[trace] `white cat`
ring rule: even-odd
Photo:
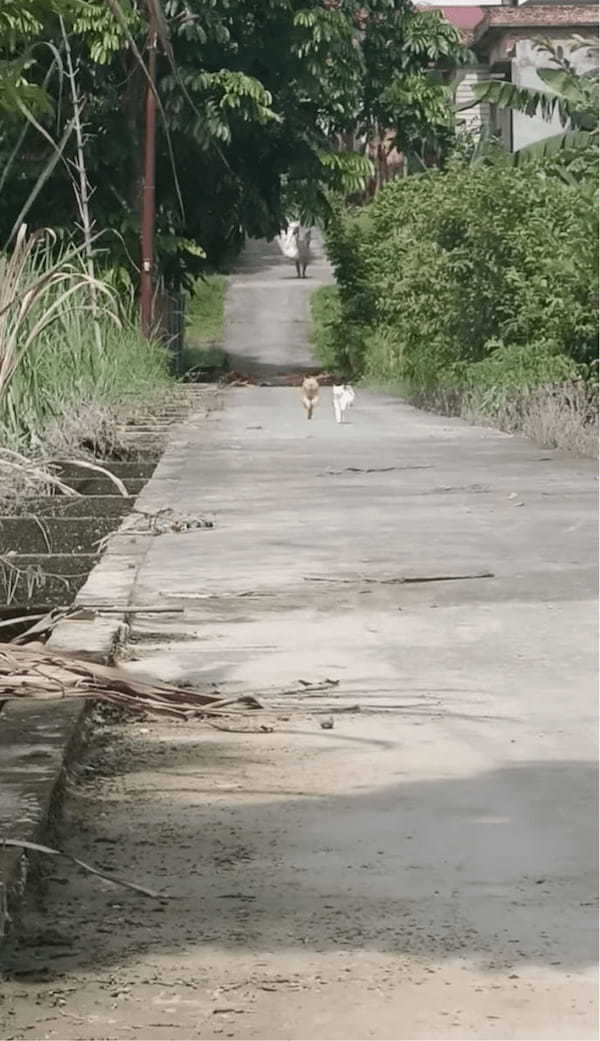
[[[353,388],[348,384],[343,383],[341,384],[334,384],[332,388],[333,404],[335,414],[336,422],[341,424],[343,421],[344,413],[348,407],[352,405],[355,399],[355,394]]]

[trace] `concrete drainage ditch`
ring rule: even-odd
[[[45,613],[53,608],[69,606],[100,559],[105,538],[118,529],[124,517],[133,509],[138,495],[152,475],[160,458],[169,428],[186,416],[199,399],[200,387],[192,385],[177,390],[160,410],[140,422],[129,424],[120,431],[121,455],[127,454],[129,458],[94,457],[92,461],[109,471],[122,481],[128,497],[123,496],[110,478],[68,462],[58,469],[58,476],[79,494],[76,498],[53,493],[23,499],[9,511],[0,505],[0,621],[5,622]],[[29,625],[22,620],[12,625],[2,625],[0,639],[8,641]]]

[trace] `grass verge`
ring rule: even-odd
[[[474,387],[461,387],[415,392],[409,388],[387,387],[418,407],[446,415],[458,416],[474,424],[491,426],[509,433],[519,433],[545,448],[553,448],[579,455],[594,458],[598,453],[598,388],[581,380],[525,387],[480,388]]]
[[[53,480],[46,467],[54,455],[66,453],[75,457],[106,449],[107,455],[136,411],[151,408],[171,387],[168,351],[158,343],[145,340],[140,334],[133,299],[122,301],[107,282],[88,274],[80,249],[73,247],[57,248],[51,236],[28,236],[23,228],[12,252],[0,254],[0,461],[0,496],[24,494]]]
[[[482,376],[487,378],[485,385],[442,386],[417,389],[389,373],[400,368],[400,362],[393,342],[383,333],[354,329],[352,334],[367,343],[366,358],[367,364],[362,383],[395,395],[421,408],[448,415],[458,416],[474,424],[489,425],[510,433],[521,433],[543,447],[554,448],[593,458],[598,454],[598,386],[578,379],[560,379],[527,383],[524,375],[521,385],[507,381],[508,370],[498,372],[501,382],[490,382],[489,365],[482,369]],[[338,289],[334,285],[316,289],[311,298],[312,328],[311,338],[318,359],[326,368],[336,368],[345,357],[350,336],[343,323]]]
[[[67,428],[77,416],[93,406],[104,408],[147,399],[170,383],[168,351],[160,345],[140,336],[134,299],[120,300],[108,282],[89,275],[81,247],[57,247],[50,234],[30,235],[23,227],[12,252],[0,254],[0,447],[25,453],[40,453],[52,427]],[[82,425],[82,438],[87,433]]]
[[[186,340],[183,353],[183,370],[188,371],[192,369],[222,371],[227,368],[227,357],[223,349],[225,296],[228,283],[227,276],[214,274],[198,280],[188,298],[186,324]]]

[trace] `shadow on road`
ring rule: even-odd
[[[254,760],[248,744],[208,743],[201,739],[136,743],[134,758],[124,738],[115,750],[114,775],[72,788],[60,839],[66,849],[123,877],[163,890],[174,898],[162,905],[82,875],[74,869],[54,868],[41,905],[31,901],[20,946],[10,953],[4,969],[16,978],[44,979],[97,966],[126,963],[132,956],[215,947],[253,951],[358,949],[434,960],[470,959],[484,972],[533,965],[576,971],[596,964],[596,924],[596,766],[593,762],[555,761],[525,762],[462,778],[401,782],[385,788],[355,789],[343,795],[298,794],[243,781]],[[91,748],[91,762],[95,772],[104,750]]]

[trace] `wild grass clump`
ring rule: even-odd
[[[131,307],[122,303],[108,284],[87,274],[81,249],[58,249],[49,234],[28,236],[23,227],[12,252],[0,257],[0,445],[24,451],[42,450],[50,427],[80,425],[80,436],[86,434],[84,417],[90,408],[104,410],[126,402],[147,399],[169,385],[168,353],[160,344],[144,340],[136,328]]]
[[[515,393],[497,405],[493,413],[480,408],[476,400],[465,403],[464,416],[476,421],[493,419],[495,426],[510,432],[521,432],[543,447],[554,448],[593,458],[599,450],[598,390],[584,381],[571,381],[563,384],[543,385]]]

